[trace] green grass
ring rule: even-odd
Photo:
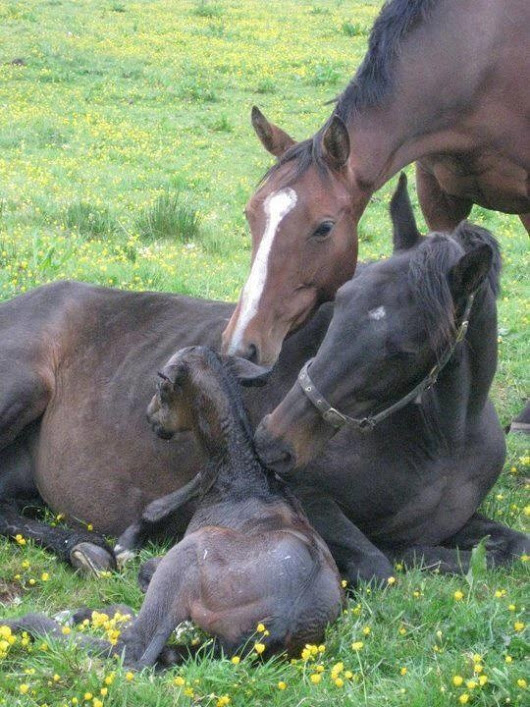
[[[235,300],[248,272],[250,242],[243,215],[243,206],[271,161],[254,136],[249,119],[251,106],[256,102],[271,119],[299,139],[312,134],[330,114],[326,104],[351,77],[365,50],[368,30],[380,6],[379,0],[271,0],[265,4],[250,0],[141,0],[129,3],[106,0],[27,0],[0,5],[0,298],[7,298],[49,281],[67,277],[130,289],[158,289]],[[120,666],[93,659],[71,646],[49,644],[47,651],[15,644],[0,665],[0,705],[15,706],[94,704],[94,697],[109,706],[216,705],[221,696],[230,695],[232,705],[357,705],[421,707],[455,705],[464,691],[473,705],[528,704],[528,691],[516,683],[528,675],[526,632],[514,629],[517,622],[528,623],[528,563],[484,574],[478,567],[472,580],[396,571],[397,585],[379,591],[365,587],[349,601],[348,612],[330,629],[322,658],[293,665],[281,659],[259,663],[248,659],[237,665],[204,656],[162,676],[147,671],[129,681]],[[95,607],[120,600],[138,607],[142,599],[134,581],[139,560],[122,573],[95,580],[82,579],[42,550],[0,541],[0,601],[7,616],[37,609],[48,613],[85,604]],[[499,310],[499,366],[492,393],[504,425],[519,410],[528,391],[528,239],[518,219],[476,208],[471,217],[497,234],[505,256]],[[527,525],[529,451],[525,438],[510,436],[507,467],[483,507],[488,514],[520,530]],[[390,254],[389,202],[394,180],[374,196],[360,224],[360,257],[380,258]],[[473,677],[473,654],[480,654],[488,682],[482,687],[454,686],[452,676]],[[341,660],[353,676],[337,686],[331,677],[331,667]],[[319,683],[311,681],[317,662],[325,668]],[[350,645],[360,640],[365,645],[356,653]],[[152,547],[141,555],[144,559],[161,549]],[[104,680],[113,670],[116,676],[109,687]],[[177,675],[186,685],[173,684]]]

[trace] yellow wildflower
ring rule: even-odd
[[[351,645],[352,650],[356,651],[360,651],[363,647],[364,643],[361,641],[355,641],[357,642],[353,642]]]
[[[458,687],[463,684],[463,677],[459,675],[455,675],[454,677],[453,675],[452,681],[455,686]]]
[[[462,591],[458,590],[454,592],[453,596],[455,601],[460,601],[464,598],[464,594]]]
[[[320,673],[314,673],[310,675],[310,679],[313,684],[317,684],[321,682],[322,677]]]
[[[237,665],[239,664],[241,659],[240,658],[239,656],[234,656],[231,658],[231,662],[235,665]]]
[[[254,645],[254,649],[257,654],[260,655],[264,652],[266,648],[265,644],[259,642]]]
[[[277,685],[278,689],[283,691],[284,690],[286,689],[287,685],[284,681],[279,681]]]
[[[185,685],[185,681],[183,677],[182,676],[178,676],[174,678],[173,682],[175,686],[181,687]]]

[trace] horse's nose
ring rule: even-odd
[[[253,363],[259,363],[259,349],[257,345],[253,342],[245,343],[241,347],[238,355],[245,359],[246,359]]]
[[[255,444],[256,450],[260,459],[264,465],[280,474],[287,474],[294,468],[296,460],[294,450],[288,442],[279,438],[274,437],[269,431],[266,426],[268,415],[260,424],[257,429],[255,435]]]

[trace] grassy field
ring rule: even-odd
[[[134,2],[111,0],[24,0],[0,5],[0,299],[8,298],[46,282],[67,277],[121,288],[177,291],[201,297],[235,300],[248,270],[250,243],[243,216],[244,204],[270,162],[253,133],[248,120],[253,103],[295,137],[307,137],[319,127],[331,110],[324,104],[346,84],[365,51],[368,31],[381,3],[377,0],[157,0]],[[484,572],[479,552],[470,575],[456,579],[396,569],[396,583],[382,590],[365,587],[352,596],[346,614],[329,632],[324,646],[309,651],[298,661],[245,659],[238,664],[209,658],[207,645],[201,657],[165,674],[128,674],[117,664],[91,659],[72,645],[13,640],[0,628],[0,705],[82,705],[88,707],[199,705],[321,705],[424,706],[529,704],[527,604],[529,562],[519,562],[508,570]],[[0,542],[0,616],[42,610],[51,614],[66,607],[124,601],[137,608],[142,600],[135,583],[138,560],[123,573],[90,580],[79,578],[48,554],[29,545]],[[503,288],[500,299],[500,363],[493,394],[504,424],[519,410],[528,391],[528,239],[517,218],[475,209],[471,217],[497,234],[504,253]],[[486,512],[516,528],[528,526],[529,451],[525,439],[511,435],[506,469],[484,506]],[[361,258],[383,257],[391,251],[387,210],[393,182],[375,195],[360,225]],[[161,548],[149,548],[143,559]]]

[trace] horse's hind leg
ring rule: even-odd
[[[416,186],[421,209],[430,230],[451,231],[455,229],[461,221],[469,216],[473,204],[471,200],[452,196],[443,191],[435,177],[425,169],[420,163],[416,161]]]
[[[0,501],[0,535],[15,538],[19,535],[26,539],[31,539],[35,544],[52,551],[62,559],[76,568],[96,574],[103,570],[114,569],[116,565],[112,551],[101,536],[87,531],[52,527],[40,521],[24,517],[20,512],[15,501]]]
[[[444,546],[451,548],[460,548],[464,550],[470,550],[478,544],[482,539],[486,538],[486,548],[489,563],[496,565],[504,565],[510,563],[524,555],[530,555],[530,536],[512,529],[498,522],[489,519],[479,513],[475,513],[462,529],[444,542]]]
[[[174,628],[179,624],[189,619],[191,599],[198,596],[198,579],[196,542],[189,538],[174,546],[165,557],[152,578],[143,604],[137,619],[122,632],[122,644],[125,648],[125,662],[138,669],[152,665],[156,662]]]

